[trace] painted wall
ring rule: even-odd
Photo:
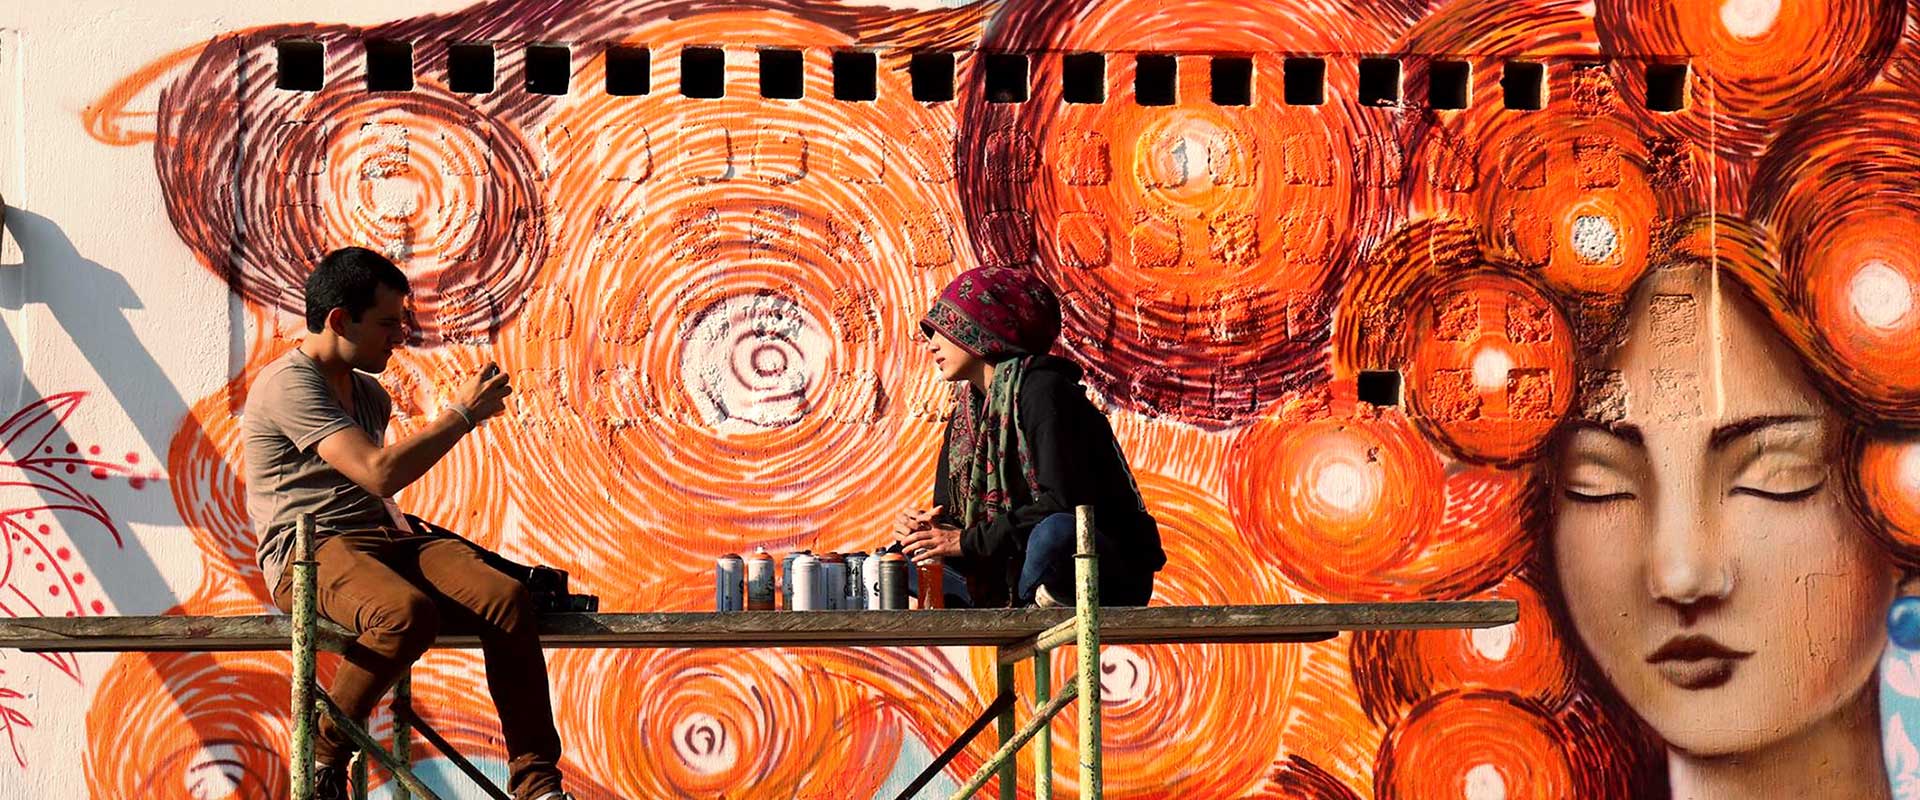
[[[1901,0],[1331,0],[1265,3],[1104,0],[904,7],[813,2],[128,2],[84,1],[0,6],[0,374],[19,378],[0,405],[0,615],[247,614],[270,608],[241,499],[237,414],[252,372],[298,341],[302,275],[319,254],[346,243],[382,248],[412,276],[419,341],[384,374],[402,434],[434,415],[455,382],[492,359],[515,373],[519,403],[400,497],[401,504],[516,558],[564,567],[609,610],[707,609],[712,558],[723,551],[872,548],[895,512],[926,499],[948,395],[926,362],[912,323],[945,280],[981,263],[1035,268],[1065,299],[1063,353],[1087,365],[1167,541],[1158,604],[1507,597],[1522,602],[1520,624],[1492,631],[1357,634],[1310,646],[1115,646],[1104,658],[1109,797],[1458,798],[1664,797],[1670,792],[1920,797],[1920,754],[1907,730],[1920,698],[1920,660],[1887,642],[1886,614],[1920,555],[1919,143],[1915,25]],[[917,651],[566,651],[549,656],[573,789],[582,798],[881,796],[962,728],[990,696],[989,652]],[[0,798],[267,797],[285,793],[284,654],[61,656],[0,651]],[[477,654],[434,652],[416,674],[420,705],[449,738],[503,771]],[[410,42],[412,89],[368,91],[367,40]],[[758,48],[802,49],[803,97],[762,98]],[[836,100],[831,52],[877,53],[873,99]],[[449,86],[449,44],[493,44],[492,91]],[[910,56],[957,53],[953,100],[915,100]],[[724,97],[686,97],[684,47],[724,49]],[[323,44],[316,91],[279,89],[282,39]],[[648,48],[644,92],[609,93],[609,44]],[[534,45],[566,47],[556,94],[525,85]],[[1072,790],[1072,720],[1057,724],[1056,781]],[[1240,57],[1252,68],[1250,103],[1238,104],[1230,78]],[[1168,89],[1136,55],[1177,55]]]

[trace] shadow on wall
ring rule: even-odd
[[[21,252],[21,263],[0,269],[0,309],[19,313],[37,305],[49,312],[104,385],[115,407],[133,420],[149,453],[163,459],[187,404],[133,329],[123,310],[144,307],[123,275],[81,255],[63,230],[47,217],[15,207],[6,209],[4,227]],[[98,588],[119,613],[151,613],[171,608],[179,602],[140,541],[119,535],[101,536],[78,530],[70,537],[82,563],[93,572]],[[140,463],[133,452],[120,457],[120,448],[109,448],[101,455],[96,444],[75,455],[90,462],[80,488],[112,511],[112,526],[128,523],[178,524],[170,495],[151,483],[163,467]],[[3,410],[26,409],[46,403],[60,389],[36,385],[25,369],[32,340],[27,314],[15,313],[0,328],[0,375],[13,374],[18,382]],[[39,442],[36,436],[6,438],[7,461],[27,464]],[[41,490],[38,504],[50,508],[68,507],[71,499]],[[48,443],[73,442],[66,430],[53,430]],[[106,477],[127,477],[108,482]]]

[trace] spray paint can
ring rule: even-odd
[[[907,608],[907,578],[910,565],[905,556],[898,553],[889,553],[879,559],[879,594],[882,608],[890,610],[903,610]]]
[[[884,550],[876,549],[873,554],[863,562],[861,581],[867,609],[876,610],[884,608],[882,604],[879,589],[879,576],[880,562],[885,554]]]
[[[811,554],[801,553],[794,558],[789,575],[792,594],[789,610],[800,611],[821,610],[819,585],[822,579],[822,572],[820,560]]]
[[[829,610],[843,609],[846,592],[845,588],[847,580],[847,564],[844,556],[837,552],[830,552],[820,557],[822,578],[820,607]]]
[[[716,583],[715,610],[723,612],[740,611],[745,609],[744,587],[745,575],[745,561],[737,554],[729,553],[721,556],[716,560],[715,577]]]
[[[865,553],[857,552],[845,554],[846,570],[846,579],[843,586],[839,590],[842,595],[841,608],[853,610],[867,609],[867,597],[865,575],[865,564],[868,559]]]
[[[788,552],[784,557],[781,570],[781,585],[782,609],[793,610],[793,589],[795,584],[793,577],[793,564],[800,555],[806,554],[810,555],[810,550],[794,550]]]
[[[746,575],[745,608],[749,610],[770,610],[774,609],[775,581],[773,557],[762,548],[757,548],[746,562]]]

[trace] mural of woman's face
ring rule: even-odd
[[[1676,750],[1698,756],[1754,751],[1816,727],[1866,690],[1885,642],[1883,622],[1898,572],[1850,510],[1834,453],[1844,423],[1808,380],[1791,351],[1756,307],[1731,286],[1717,287],[1706,270],[1682,270],[1651,275],[1630,306],[1628,339],[1607,361],[1625,402],[1589,410],[1560,443],[1553,505],[1552,560],[1577,634],[1614,688]]]

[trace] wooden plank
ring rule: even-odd
[[[911,611],[555,614],[542,617],[543,643],[550,648],[627,647],[964,646],[1003,646],[1029,639],[1072,616],[1071,608]],[[1517,620],[1515,602],[1493,601],[1116,608],[1102,609],[1102,642],[1125,644],[1188,642],[1278,642],[1312,640],[1341,631],[1392,629],[1490,627]],[[284,650],[290,646],[289,617],[274,615],[224,617],[156,616],[0,619],[0,647],[32,651],[129,652]],[[350,637],[344,629],[322,621],[319,636],[322,648],[338,651]],[[443,648],[478,648],[476,636],[447,635],[435,644]]]

